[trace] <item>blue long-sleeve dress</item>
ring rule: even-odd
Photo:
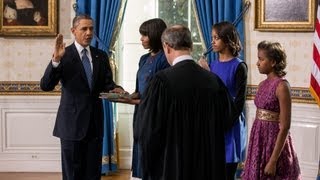
[[[156,54],[157,55],[151,56],[151,53],[144,54],[140,59],[139,63],[139,67],[136,78],[136,87],[135,91],[137,94],[138,92],[140,97],[143,96],[146,87],[151,78],[159,71],[164,69],[170,66],[167,60],[163,51],[161,51]],[[132,176],[135,177],[141,178],[142,176],[142,169],[141,165],[140,156],[141,151],[138,145],[138,139],[134,136],[133,150],[132,157]],[[138,117],[137,116],[137,111],[140,105],[136,105],[135,107],[133,119],[133,127],[135,130],[135,125]]]
[[[226,163],[238,163],[244,161],[245,157],[246,148],[247,142],[247,126],[244,114],[244,108],[246,92],[247,74],[247,67],[245,63],[241,59],[237,58],[233,58],[232,60],[224,62],[218,60],[214,61],[210,64],[210,71],[218,75],[222,80],[227,87],[229,92],[234,99],[237,109],[239,115],[239,119],[229,131],[225,135]]]

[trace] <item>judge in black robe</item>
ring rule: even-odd
[[[138,113],[139,118],[134,134],[140,144],[142,151],[142,157],[143,180],[210,180],[217,179],[221,180],[225,179],[225,158],[224,131],[232,126],[233,119],[236,119],[233,112],[235,109],[232,99],[222,81],[215,75],[205,70],[193,61],[190,55],[192,47],[192,42],[189,29],[183,26],[177,25],[170,28],[166,29],[162,36],[162,40],[166,56],[171,67],[164,70],[156,74],[147,87],[145,95],[142,99]]]

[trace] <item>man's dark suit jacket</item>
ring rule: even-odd
[[[54,68],[51,61],[47,67],[45,73],[41,79],[40,86],[42,90],[47,91],[53,90],[60,80],[61,86],[61,97],[60,104],[57,115],[53,135],[62,139],[69,140],[80,140],[85,137],[89,127],[89,121],[93,120],[97,132],[95,132],[98,137],[103,137],[103,118],[102,101],[99,97],[100,92],[106,92],[119,86],[116,85],[112,79],[112,72],[109,63],[107,54],[101,50],[90,46],[93,68],[93,75],[92,90],[90,90],[82,63],[75,45],[73,44],[65,48],[65,53],[60,62],[58,67]]]

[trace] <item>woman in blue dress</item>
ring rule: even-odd
[[[131,104],[135,104],[135,107],[133,119],[133,128],[136,129],[136,122],[138,117],[137,115],[137,111],[139,107],[140,99],[143,95],[146,87],[149,81],[155,73],[166,68],[170,66],[168,63],[164,53],[161,41],[161,37],[162,33],[167,27],[164,21],[158,18],[154,18],[146,21],[142,23],[139,29],[141,36],[140,40],[144,49],[148,49],[149,52],[141,56],[139,63],[139,67],[137,72],[136,81],[136,87],[135,92],[130,95],[131,99],[127,103]],[[133,152],[132,157],[132,177],[141,178],[142,176],[142,171],[140,153],[140,149],[138,145],[138,140],[134,134]]]
[[[212,29],[212,45],[213,51],[219,53],[219,59],[214,61],[208,65],[205,59],[200,59],[199,62],[200,66],[218,75],[225,84],[234,100],[237,108],[237,112],[239,115],[239,120],[234,124],[232,128],[225,133],[226,166],[227,180],[234,180],[238,164],[239,163],[244,161],[247,141],[247,127],[244,112],[244,108],[246,96],[247,80],[247,65],[240,59],[238,57],[241,50],[241,45],[238,33],[233,25],[228,22],[221,22],[214,25]]]

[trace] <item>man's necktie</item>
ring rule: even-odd
[[[82,51],[82,59],[83,67],[84,67],[88,82],[90,89],[92,89],[92,73],[90,61],[87,55],[87,51],[88,50],[84,49]]]

